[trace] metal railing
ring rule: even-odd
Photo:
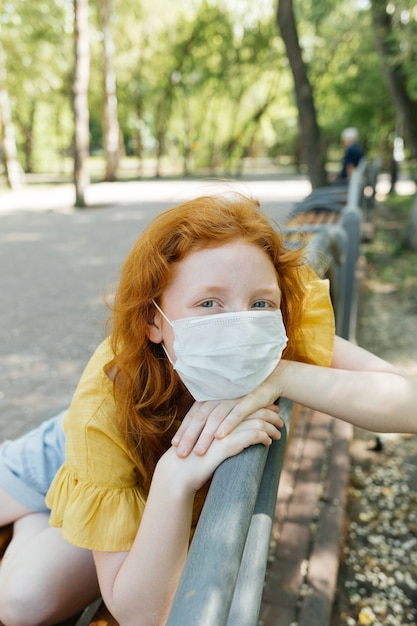
[[[292,402],[280,401],[280,414],[285,423],[280,441],[276,441],[268,448],[261,445],[251,446],[238,455],[223,462],[215,472],[190,549],[186,564],[166,626],[254,626],[258,619],[279,481],[292,409]]]

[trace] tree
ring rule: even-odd
[[[353,0],[341,3],[332,3],[328,0],[312,5],[308,12],[308,3],[303,0],[302,7],[302,17],[299,21],[301,38],[304,43],[304,57],[309,61],[309,78],[314,87],[315,102],[319,103],[318,110],[319,124],[323,138],[330,147],[329,154],[331,158],[341,155],[340,134],[342,129],[352,125],[359,129],[361,141],[365,145],[370,159],[372,152],[385,152],[389,155],[389,140],[395,118],[395,111],[388,94],[382,75],[374,42],[370,10],[358,7],[358,3]],[[321,9],[320,14],[314,14]],[[331,149],[337,146],[338,150]]]
[[[74,0],[74,73],[72,90],[73,100],[74,128],[74,178],[76,195],[75,206],[80,207],[86,207],[85,193],[90,181],[87,165],[87,158],[89,154],[89,121],[88,94],[90,59],[89,34],[88,16],[89,12],[88,0]]]
[[[196,32],[186,57],[179,50],[170,54],[170,58],[176,58],[181,71],[173,74],[177,80],[170,132],[175,127],[178,146],[183,146],[183,161],[187,162],[191,152],[194,164],[208,166],[213,174],[221,167],[230,173],[238,174],[242,169],[245,157],[257,155],[258,145],[264,150],[262,132],[267,131],[271,139],[276,142],[276,134],[270,123],[278,110],[286,111],[286,91],[282,88],[281,73],[288,74],[288,70],[279,68],[279,60],[283,58],[282,47],[273,15],[237,26],[236,17],[223,8],[204,1],[193,20],[185,21],[180,33]],[[277,134],[282,137],[282,129],[277,122]],[[183,124],[179,123],[179,115],[182,111]]]
[[[407,66],[407,60],[401,52],[401,36],[394,24],[391,10],[384,0],[372,0],[371,6],[376,45],[379,52],[383,74],[392,100],[402,121],[407,142],[412,156],[417,157],[417,97],[411,95],[408,83]],[[414,66],[413,75],[415,70]]]
[[[298,116],[301,136],[303,157],[308,169],[309,177],[313,187],[325,186],[327,180],[325,164],[326,160],[325,149],[318,123],[312,87],[309,80],[306,66],[304,62],[299,41],[292,0],[278,0],[277,21],[283,39],[294,80],[295,92],[298,110]]]
[[[416,193],[414,200],[411,214],[409,223],[407,228],[406,233],[404,240],[404,246],[409,249],[417,252],[417,195]]]
[[[388,154],[397,117],[381,72],[374,40],[370,8],[357,0],[310,0],[281,0],[278,9],[246,0],[238,3],[204,0],[193,3],[170,3],[166,0],[153,0],[151,4],[132,0],[96,0],[90,3],[90,62],[88,84],[89,150],[105,148],[108,180],[115,177],[121,135],[126,153],[154,166],[156,156],[160,174],[166,157],[177,167],[183,164],[184,172],[209,168],[212,174],[238,173],[250,158],[269,157],[287,163],[294,158],[296,144],[304,146],[304,159],[314,186],[325,183],[323,143],[334,164],[341,157],[340,132],[346,126],[357,126],[368,151]],[[6,88],[13,120],[18,158],[27,171],[65,171],[74,129],[71,107],[71,91],[73,80],[73,3],[66,0],[44,0],[40,3],[15,0],[0,5],[1,40],[6,56]],[[397,3],[387,2],[393,24],[389,66],[400,65],[410,100],[417,100],[415,23],[412,10],[415,0],[401,0]],[[103,58],[107,68],[103,111]],[[282,26],[283,41],[276,23],[279,15]]]
[[[103,37],[103,143],[106,156],[106,161],[105,180],[110,182],[115,180],[119,161],[119,138],[118,105],[116,89],[116,78],[114,70],[114,56],[115,50],[111,28],[111,19],[112,13],[111,0],[99,0],[99,13],[101,26]]]
[[[174,101],[174,94],[176,85],[182,81],[182,73],[183,65],[192,55],[192,50],[194,43],[198,36],[198,24],[195,23],[191,30],[180,39],[176,43],[173,47],[171,60],[167,65],[158,103],[156,111],[156,129],[157,151],[157,160],[156,175],[160,177],[161,169],[161,160],[164,154],[166,146],[166,139]],[[186,89],[182,97],[187,98],[190,97]],[[184,116],[186,123],[189,123],[189,116]],[[185,158],[186,167],[188,167],[188,162]]]
[[[12,119],[8,90],[7,89],[7,75],[5,55],[1,40],[0,41],[0,118],[2,123],[3,135],[3,141],[4,163],[7,183],[11,189],[16,189],[20,187],[22,182],[22,171],[18,161],[14,125]]]
[[[71,140],[72,129],[70,97],[71,89],[71,56],[73,14],[72,3],[50,0],[44,0],[40,3],[29,3],[24,0],[15,0],[0,5],[1,40],[5,55],[7,90],[15,132],[15,139],[19,160],[26,172],[40,170],[55,171],[59,163],[59,157],[67,153]]]

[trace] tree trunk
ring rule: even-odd
[[[235,175],[237,176],[241,175],[244,164],[244,160],[249,154],[259,128],[261,120],[275,100],[275,94],[269,94],[264,102],[255,110],[250,118],[246,120],[242,129],[240,129],[237,135],[229,141],[228,147],[229,169],[231,169],[232,159],[235,160],[237,169]]]
[[[417,157],[417,102],[411,98],[408,92],[406,79],[401,64],[393,62],[399,51],[399,44],[394,32],[391,16],[387,13],[385,0],[372,0],[371,6],[372,10],[372,17],[376,44],[381,62],[383,74],[392,101],[397,110],[402,121],[406,140],[411,153],[413,157]]]
[[[23,181],[23,173],[18,161],[14,127],[12,119],[8,90],[7,89],[7,75],[4,50],[0,40],[0,117],[2,121],[4,162],[7,183],[10,188],[14,190],[19,188]]]
[[[88,0],[74,0],[74,51],[75,59],[73,85],[74,140],[74,179],[76,194],[75,207],[86,207],[85,193],[90,181],[87,165],[87,158],[89,154],[89,122],[88,93],[90,62],[90,57],[88,23],[88,15],[89,11]]]
[[[326,185],[327,180],[326,171],[326,153],[317,120],[312,87],[309,81],[306,66],[302,57],[302,53],[299,43],[297,29],[294,14],[292,0],[279,0],[277,12],[277,22],[285,45],[288,58],[294,79],[296,100],[298,109],[299,121],[301,135],[303,159],[307,166],[310,180],[314,188]]]
[[[417,193],[414,198],[414,201],[409,223],[407,229],[404,241],[404,247],[410,250],[417,252]]]
[[[23,148],[24,152],[24,169],[26,173],[33,173],[34,169],[33,164],[33,135],[36,111],[37,101],[33,100],[29,106],[29,113],[27,122],[16,114],[16,122],[24,139],[24,144]]]
[[[115,180],[119,161],[119,134],[118,111],[118,105],[116,89],[116,78],[113,67],[114,65],[114,45],[111,30],[111,0],[100,0],[99,7],[101,26],[103,37],[103,81],[104,85],[103,104],[103,140],[106,157],[106,161],[105,180],[110,182]]]

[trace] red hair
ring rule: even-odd
[[[282,293],[281,310],[289,341],[283,357],[295,360],[303,358],[296,354],[296,339],[300,331],[305,289],[297,271],[304,262],[302,249],[290,249],[283,244],[283,236],[259,210],[259,202],[236,193],[225,195],[200,197],[162,213],[151,222],[139,238],[125,261],[113,308],[112,323],[112,345],[116,374],[114,382],[115,400],[122,431],[140,472],[143,486],[148,489],[156,462],[169,446],[171,438],[176,429],[177,407],[181,391],[177,375],[162,351],[161,345],[152,343],[147,336],[148,325],[153,319],[155,311],[152,300],[158,300],[171,279],[173,264],[181,260],[191,251],[201,247],[216,247],[237,239],[259,246],[270,258],[276,270],[278,283]]]

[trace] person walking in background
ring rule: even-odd
[[[357,129],[353,127],[350,127],[343,130],[341,137],[342,144],[344,148],[344,153],[342,161],[342,168],[337,178],[338,181],[348,181],[354,170],[358,165],[360,161],[365,155],[364,151],[359,143],[359,133]]]

